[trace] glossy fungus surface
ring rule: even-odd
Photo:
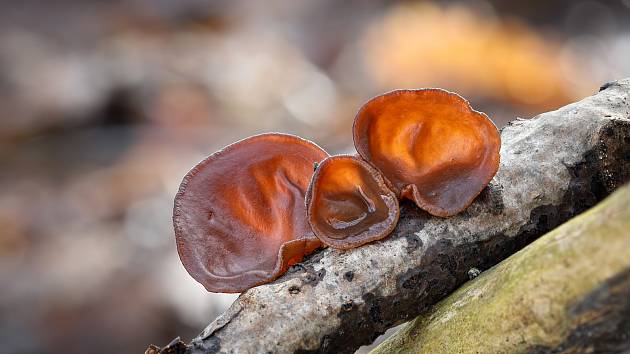
[[[333,156],[323,161],[317,168],[306,197],[309,221],[317,237],[325,244],[334,248],[347,249],[354,248],[369,242],[384,238],[389,235],[396,225],[399,217],[399,207],[397,198],[394,192],[389,189],[380,173],[360,158],[349,156]]]
[[[218,292],[241,292],[253,286],[268,282],[278,277],[291,265],[301,261],[303,257],[321,245],[309,226],[306,215],[305,194],[313,174],[313,164],[327,158],[327,153],[313,143],[294,136],[281,134],[264,134],[245,139],[226,147],[203,160],[186,175],[176,197],[173,217],[178,251],[182,262],[189,273],[209,291]]]
[[[498,170],[499,162],[500,137],[496,127],[486,115],[472,109],[467,101],[458,95],[441,89],[422,89],[418,90],[397,90],[376,97],[366,103],[356,115],[353,130],[355,147],[362,157],[380,170],[391,183],[399,197],[411,199],[421,208],[436,216],[450,216],[463,211],[486,186]]]

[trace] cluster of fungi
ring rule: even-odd
[[[357,156],[346,155],[330,156],[316,144],[292,135],[272,133],[253,136],[232,144],[213,154],[198,164],[185,176],[176,197],[173,217],[178,253],[186,270],[210,292],[240,292],[276,279],[289,268],[320,247],[327,246],[339,249],[351,249],[386,237],[394,230],[399,218],[399,199],[410,199],[420,208],[433,215],[447,218],[465,210],[496,174],[499,164],[500,137],[494,123],[484,114],[473,110],[467,101],[458,95],[441,89],[421,89],[417,90],[396,90],[371,99],[359,111],[354,121],[353,135]]]

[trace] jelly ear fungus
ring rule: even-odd
[[[397,90],[376,97],[367,102],[356,115],[353,127],[354,144],[360,156],[381,172],[390,181],[397,197],[411,199],[421,208],[434,215],[444,217],[455,215],[467,208],[494,176],[499,166],[500,135],[492,121],[483,113],[473,110],[467,101],[457,94],[440,89],[420,89],[416,90]]]
[[[367,243],[384,238],[389,235],[396,225],[399,217],[399,207],[396,195],[389,189],[380,173],[366,162],[359,158],[351,156],[342,155],[327,158],[317,168],[307,193],[306,199],[308,218],[314,232],[323,243],[334,248],[343,249],[355,248]]]
[[[291,135],[272,133],[250,137],[228,146],[203,160],[186,175],[176,196],[173,218],[178,252],[186,270],[210,292],[239,292],[275,279],[322,244],[341,249],[351,249],[388,236],[396,226],[400,214],[398,198],[410,198],[421,208],[434,215],[444,217],[455,215],[467,208],[494,176],[499,166],[500,136],[494,124],[485,114],[473,110],[467,101],[458,95],[441,89],[395,90],[372,99],[359,110],[353,125],[354,143],[359,156],[344,155],[331,157],[314,143]]]
[[[273,133],[254,136],[232,144],[213,154],[194,167],[185,177],[176,196],[173,218],[178,252],[181,260],[188,272],[210,292],[241,292],[254,286],[271,281],[284,273],[289,266],[298,262],[321,245],[313,233],[307,219],[304,199],[313,171],[313,164],[326,158],[328,154],[312,142],[290,135]]]

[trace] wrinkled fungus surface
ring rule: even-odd
[[[245,139],[226,147],[203,160],[186,175],[176,197],[173,217],[178,251],[182,262],[189,273],[209,291],[218,292],[240,292],[257,285],[271,281],[283,273],[291,265],[301,261],[303,257],[322,245],[311,230],[306,217],[305,194],[313,173],[313,164],[326,158],[328,154],[313,143],[294,136],[281,134],[264,134]]]
[[[399,207],[397,198],[394,192],[389,189],[380,173],[360,158],[349,156],[334,156],[323,161],[317,168],[306,197],[309,221],[317,237],[325,244],[334,248],[347,249],[354,248],[369,242],[384,238],[389,235],[396,225],[399,217]]]
[[[421,208],[434,215],[446,217],[462,212],[486,186],[498,170],[499,162],[500,136],[496,127],[486,115],[472,109],[467,101],[458,95],[441,89],[422,89],[418,90],[397,90],[373,98],[362,107],[356,116],[353,129],[355,146],[360,155],[379,170],[391,183],[399,197],[411,199]]]

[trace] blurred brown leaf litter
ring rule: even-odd
[[[331,153],[352,152],[350,125],[359,106],[372,96],[395,88],[442,87],[468,96],[474,108],[486,112],[500,126],[517,116],[529,117],[593,93],[600,83],[630,74],[630,3],[626,1],[530,1],[527,5],[494,1],[453,2],[323,1],[296,2],[284,0],[266,2],[185,0],[176,2],[140,0],[106,3],[95,1],[59,0],[53,5],[33,0],[0,3],[0,279],[4,285],[0,297],[0,341],[3,353],[132,353],[144,351],[148,343],[167,343],[179,334],[188,340],[228,306],[235,296],[208,293],[188,276],[177,258],[171,222],[172,200],[182,177],[197,161],[226,144],[255,133],[275,131],[297,134],[317,142]]]

